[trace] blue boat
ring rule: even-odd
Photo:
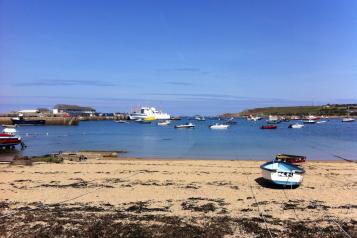
[[[293,164],[281,161],[271,161],[263,164],[259,167],[262,169],[262,174],[263,178],[273,183],[278,185],[289,186],[297,186],[301,184],[303,180],[303,175],[306,171],[304,169]]]

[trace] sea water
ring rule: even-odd
[[[117,123],[113,121],[83,121],[77,126],[24,126],[16,128],[27,146],[21,153],[27,156],[40,155],[62,151],[95,150],[125,150],[129,152],[124,156],[131,157],[181,159],[237,159],[270,160],[278,153],[298,154],[307,156],[309,160],[337,160],[337,156],[357,160],[357,122],[347,123],[342,123],[341,120],[333,119],[321,124],[307,124],[301,129],[289,129],[288,125],[296,122],[281,122],[276,130],[263,130],[259,127],[267,122],[263,120],[254,122],[236,118],[237,124],[231,126],[226,130],[212,130],[208,126],[221,121],[210,119],[203,121],[186,119],[179,121],[173,121],[169,126],[158,126],[156,122],[149,124],[142,124],[133,122],[127,123]],[[190,121],[197,126],[193,129],[175,129],[174,125],[183,123]]]

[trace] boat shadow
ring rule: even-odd
[[[256,183],[265,188],[275,189],[279,190],[280,189],[295,189],[300,186],[293,185],[295,186],[292,186],[278,185],[271,182],[267,180],[262,177],[258,177],[260,178],[256,178],[255,181]]]

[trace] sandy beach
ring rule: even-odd
[[[193,160],[159,160],[122,159],[118,160],[88,160],[84,162],[66,162],[59,164],[35,163],[31,166],[0,164],[0,237],[184,237],[349,237],[357,237],[357,189],[357,164],[345,162],[309,162],[304,165],[306,172],[302,186],[295,189],[279,189],[268,184],[262,179],[259,166],[263,161]]]

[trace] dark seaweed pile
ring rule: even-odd
[[[124,204],[120,206],[114,206],[108,203],[95,206],[81,203],[65,204],[55,204],[47,205],[40,203],[34,203],[23,206],[0,201],[0,234],[4,237],[175,237],[179,238],[188,237],[222,237],[235,234],[239,237],[270,237],[264,225],[263,219],[259,217],[231,217],[224,213],[213,213],[223,209],[224,203],[220,201],[197,198],[191,198],[181,202],[182,210],[192,210],[192,216],[188,217],[173,216],[170,212],[171,206],[169,202],[164,207],[154,207],[148,201]],[[344,235],[334,223],[323,221],[285,221],[266,215],[266,220],[274,237],[344,237]],[[357,222],[352,220],[347,222],[338,221],[347,232],[353,237],[357,237]],[[4,214],[12,214],[3,218]]]

